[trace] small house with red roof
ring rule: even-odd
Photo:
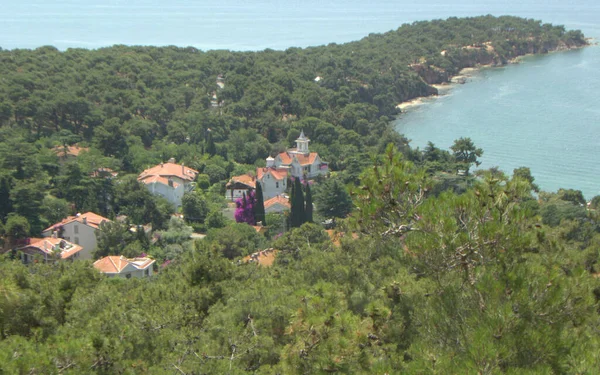
[[[78,257],[81,259],[92,259],[92,254],[97,246],[97,232],[101,230],[100,225],[104,222],[108,222],[110,220],[92,212],[70,216],[59,222],[47,228],[42,232],[42,236],[46,238],[53,237],[61,238],[73,243],[82,247]]]
[[[17,248],[17,252],[24,264],[28,264],[40,259],[45,262],[51,262],[59,260],[70,260],[79,259],[83,248],[64,239],[55,237],[50,237],[46,238],[34,238],[30,239],[29,243],[21,247]]]
[[[257,168],[255,175],[246,174],[232,177],[226,186],[226,198],[233,201],[242,197],[244,193],[247,194],[251,190],[256,189],[257,182],[260,183],[263,193],[263,199],[268,199],[283,193],[286,189],[287,185],[288,169],[284,168],[265,167],[263,168]]]
[[[122,256],[109,256],[102,258],[93,263],[94,268],[110,277],[117,276],[127,278],[139,278],[152,276],[153,272],[153,268],[152,266],[155,262],[155,260],[147,257],[140,257],[129,259]]]
[[[138,180],[144,184],[152,194],[161,196],[165,198],[177,208],[181,206],[182,198],[185,192],[191,191],[195,186],[194,182],[199,172],[182,164],[176,164],[174,159],[170,159],[168,163],[162,163],[151,168],[145,170],[138,176]]]
[[[287,196],[283,195],[278,195],[274,197],[266,200],[264,202],[265,213],[280,213],[286,211],[291,211],[291,205]]]
[[[274,168],[285,168],[289,169],[290,175],[298,178],[311,179],[321,175],[325,175],[329,172],[327,163],[321,160],[318,153],[309,151],[308,145],[310,141],[304,134],[303,130],[296,142],[297,147],[288,150],[277,155],[271,163]],[[267,160],[267,166],[269,167],[269,160]]]

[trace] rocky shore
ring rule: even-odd
[[[415,97],[398,104],[397,108],[402,112],[412,107],[422,105],[427,97],[440,95],[454,84],[463,84],[467,82],[469,77],[482,68],[496,67],[519,62],[524,56],[564,51],[585,47],[594,43],[593,39],[587,38],[582,42],[574,41],[559,41],[555,43],[544,43],[540,44],[533,41],[521,46],[514,46],[503,53],[499,53],[493,43],[489,42],[440,51],[441,56],[457,61],[453,69],[446,70],[427,62],[423,62],[409,65],[414,70],[429,87],[426,96]]]

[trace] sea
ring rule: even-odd
[[[96,49],[117,44],[192,46],[202,50],[223,49],[246,51],[322,45],[357,40],[374,33],[386,32],[413,21],[483,15],[514,15],[562,25],[569,29],[580,29],[589,37],[600,39],[600,0],[419,0],[337,0],[327,1],[305,0],[222,0],[216,1],[168,0],[0,0],[0,47],[4,49],[33,48],[50,45],[62,50],[70,48]],[[471,75],[463,85],[452,85],[436,98],[425,100],[423,105],[410,108],[395,121],[394,127],[409,138],[412,146],[422,148],[430,141],[440,148],[449,148],[458,137],[470,137],[484,152],[480,168],[498,167],[510,174],[515,167],[528,166],[541,189],[552,191],[562,188],[580,189],[588,199],[600,194],[600,103],[598,99],[600,84],[600,47],[592,46],[582,49],[525,58],[519,64],[481,70]]]

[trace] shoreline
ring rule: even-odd
[[[448,95],[452,88],[458,85],[466,84],[468,80],[484,69],[504,67],[504,66],[521,63],[523,59],[531,56],[544,55],[539,53],[527,53],[510,59],[506,64],[499,65],[495,64],[478,64],[472,67],[466,67],[461,69],[456,75],[449,77],[448,82],[428,85],[438,90],[438,94],[417,97],[397,104],[396,107],[402,112],[397,116],[400,116],[412,108],[418,107],[441,96]],[[550,51],[544,54],[563,52],[580,49],[591,46],[598,46],[599,44],[597,40],[593,38],[585,38],[588,44],[564,49],[557,49]]]

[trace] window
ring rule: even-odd
[[[149,276],[149,268],[146,268],[144,272],[145,274],[145,276]]]
[[[79,233],[78,229],[78,225],[74,225],[74,233],[77,234]]]
[[[276,188],[279,188],[279,182],[276,182]]]
[[[78,245],[79,245],[79,237],[74,237],[74,243]]]
[[[127,279],[130,279],[132,277],[131,273],[127,273],[126,276]]]

